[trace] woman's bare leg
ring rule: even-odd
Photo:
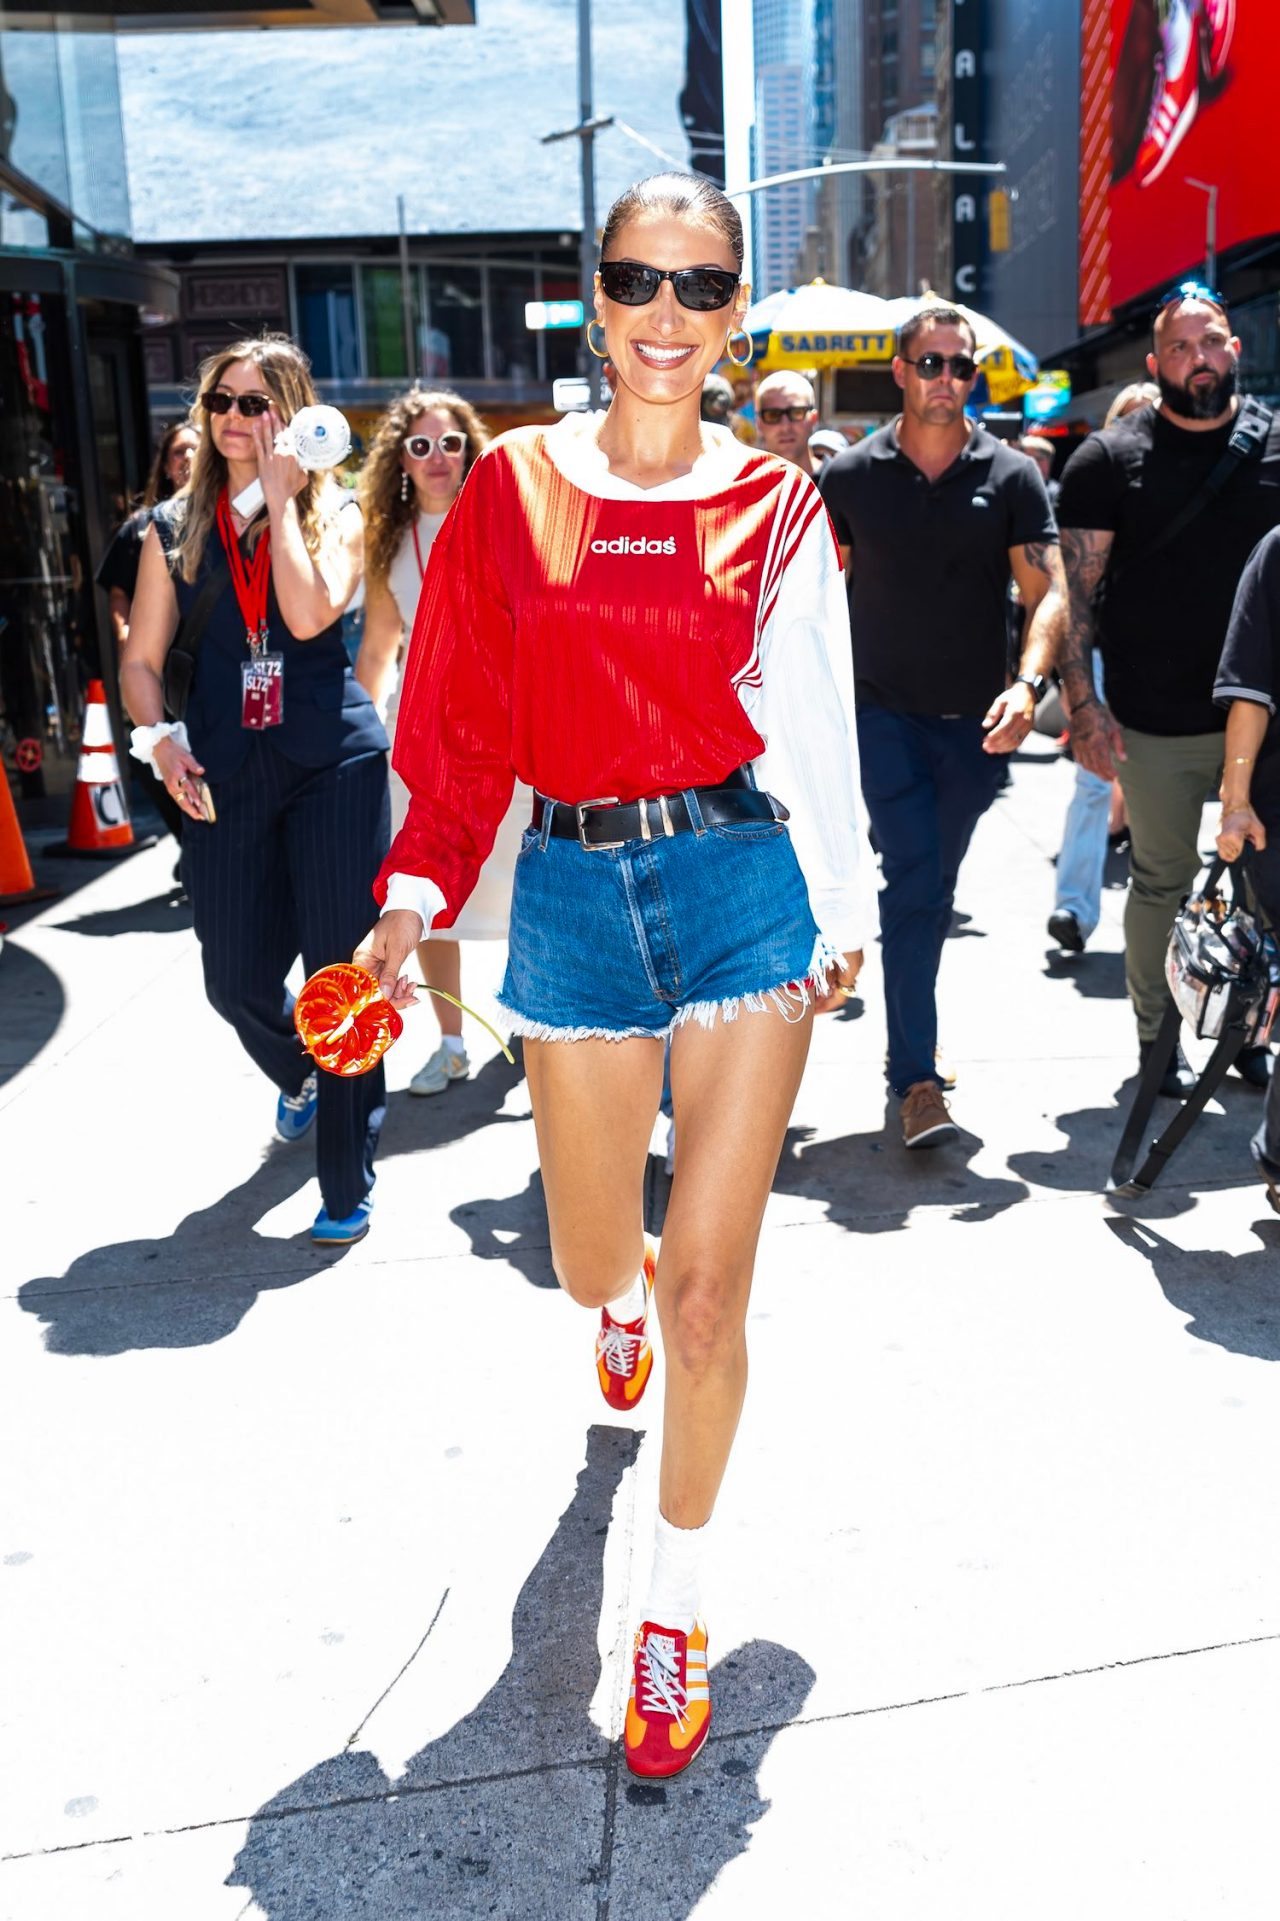
[[[460,944],[454,940],[422,940],[417,950],[424,981],[429,986],[441,989],[457,998],[461,998],[460,959]],[[461,1038],[462,1015],[460,1010],[436,995],[430,995],[429,999],[443,1035]]]
[[[690,1021],[672,1037],[671,1078],[679,1151],[664,1227],[656,1288],[665,1362],[665,1413],[659,1496],[661,1514],[677,1528],[698,1528],[710,1518],[736,1432],[747,1381],[745,1322],[760,1226],[807,1057],[813,1013],[791,1023],[772,1008],[705,1029]]]
[[[629,1038],[621,1041],[523,1042],[524,1066],[532,1102],[550,1230],[553,1263],[560,1284],[579,1304],[596,1309],[624,1294],[639,1275],[644,1258],[643,1183],[649,1142],[660,1099],[664,1071],[661,1039]]]

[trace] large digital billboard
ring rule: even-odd
[[[1111,176],[1108,203],[1110,305],[1121,305],[1199,265],[1205,254],[1207,194],[1190,179],[1217,187],[1217,245],[1220,252],[1280,230],[1280,199],[1270,147],[1277,0],[1110,0],[1110,76]]]

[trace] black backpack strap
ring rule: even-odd
[[[216,605],[231,581],[230,565],[223,553],[207,578],[188,615],[181,622],[166,657],[162,680],[165,707],[176,721],[184,718],[200,643]]]
[[[1240,467],[1261,459],[1265,450],[1273,419],[1271,411],[1247,395],[1241,405],[1227,448],[1194,494],[1157,534],[1132,554],[1124,556],[1121,565],[1125,569],[1144,563],[1171,544],[1219,494]]]

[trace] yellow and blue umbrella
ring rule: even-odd
[[[873,295],[830,284],[819,278],[804,286],[782,290],[754,304],[748,311],[743,326],[752,339],[756,360],[764,369],[830,369],[872,364],[886,365],[894,353],[894,326],[890,303]]]

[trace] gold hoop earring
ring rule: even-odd
[[[735,366],[745,367],[750,364],[754,356],[754,343],[752,337],[744,329],[738,328],[731,331],[726,340],[725,355]],[[746,342],[746,353],[741,357],[733,351],[733,341],[739,337]]]
[[[607,347],[598,347],[595,343],[592,330],[599,327],[602,338],[605,334],[602,324],[598,320],[594,319],[587,324],[586,333],[586,340],[588,348],[593,356],[601,360],[607,360],[609,356]]]

